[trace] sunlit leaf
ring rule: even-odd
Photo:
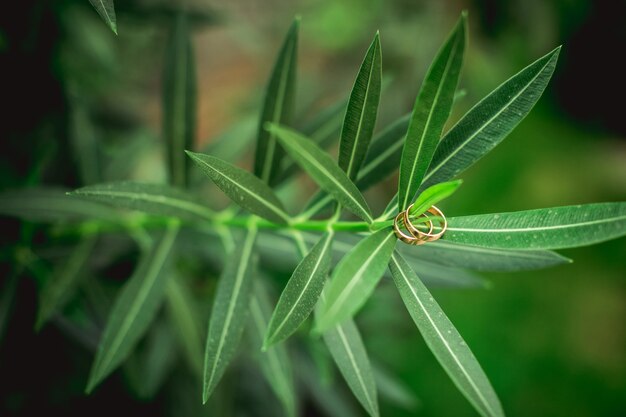
[[[114,4],[113,0],[89,0],[92,5],[96,10],[101,17],[117,36],[117,31],[116,16],[114,8]]]
[[[180,189],[162,184],[153,184],[133,182],[115,182],[84,187],[71,192],[70,195],[81,198],[68,199],[70,203],[85,200],[89,200],[104,203],[115,207],[145,212],[154,215],[174,217],[189,220],[211,220],[215,213],[208,208],[206,204],[194,196]]]
[[[268,220],[281,224],[289,223],[289,217],[285,212],[282,204],[270,187],[258,178],[246,171],[218,158],[208,155],[186,151],[191,158],[214,183],[237,204],[255,214]]]
[[[196,75],[194,55],[190,37],[190,29],[187,16],[184,12],[179,12],[175,18],[170,32],[164,61],[163,90],[163,133],[167,149],[168,169],[171,183],[176,186],[183,187],[187,184],[188,161],[184,154],[184,150],[193,148],[196,122]]]
[[[261,283],[257,282],[255,286],[251,301],[250,308],[251,319],[255,344],[254,349],[263,373],[269,382],[272,388],[284,406],[288,416],[295,416],[296,401],[294,387],[291,360],[284,345],[273,346],[261,352],[261,347],[264,342],[264,338],[267,330],[271,312],[270,302],[266,290]]]
[[[320,187],[332,195],[347,209],[368,222],[372,221],[371,213],[367,203],[357,188],[342,170],[336,164],[329,155],[322,150],[310,140],[287,128],[269,124],[268,129],[273,132],[290,156],[300,164]]]
[[[266,130],[264,126],[269,122],[289,125],[294,105],[294,98],[296,79],[297,51],[299,23],[299,18],[295,18],[288,32],[275,64],[268,84],[258,131],[257,144],[255,155],[254,174],[264,182],[272,184],[279,170],[281,159],[284,153],[278,145],[274,133]]]
[[[374,128],[376,120],[381,88],[381,80],[382,76],[381,69],[381,53],[379,36],[377,33],[368,50],[355,81],[350,97],[341,133],[338,164],[346,173],[350,179],[356,179],[359,170],[367,152]]]
[[[353,316],[356,312],[367,300],[374,290],[379,280],[385,272],[389,259],[397,241],[394,232],[388,229],[384,229],[370,235],[357,244],[339,263],[334,270],[328,288],[326,297],[316,317],[316,331],[323,331]]]
[[[254,265],[256,256],[253,252],[257,231],[255,226],[251,225],[243,242],[237,245],[234,253],[229,256],[229,260],[219,280],[210,318],[205,353],[203,388],[203,403],[206,403],[227,368],[235,353],[248,317],[250,299],[252,292],[252,280],[255,270]]]
[[[142,256],[133,275],[120,291],[115,301],[106,324],[90,374],[86,391],[89,393],[125,359],[145,332],[155,316],[161,304],[169,274],[168,261],[179,227],[176,223],[171,223],[161,239],[153,244],[151,250]]]
[[[486,416],[505,416],[500,403],[490,383],[475,357],[461,336],[415,273],[401,256],[395,251],[389,265],[394,281],[407,308],[428,346],[455,384],[481,415]]]
[[[450,36],[438,53],[427,73],[417,96],[402,153],[400,169],[398,194],[399,198],[399,206],[403,211],[409,205],[415,196],[425,175],[437,146],[444,126],[450,114],[463,60],[466,34],[466,15],[463,14]]]
[[[413,215],[418,215],[423,213],[435,204],[453,194],[462,183],[462,180],[455,180],[434,185],[426,189],[421,193],[418,196],[410,212]]]
[[[81,240],[72,251],[67,260],[57,267],[52,274],[48,275],[47,279],[42,288],[39,297],[39,306],[35,328],[40,329],[50,318],[55,312],[60,310],[77,285],[78,281],[85,270],[86,263],[92,251],[97,240],[95,236],[88,236]]]
[[[448,241],[483,247],[518,249],[555,249],[582,246],[600,242],[626,235],[626,203],[598,203],[584,205],[570,206],[505,213],[458,217],[448,219],[448,228],[442,239]]]
[[[302,324],[313,310],[324,286],[331,262],[333,233],[326,233],[297,266],[283,291],[272,315],[265,341],[264,346],[268,346],[287,338]]]

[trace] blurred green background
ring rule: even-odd
[[[469,10],[470,38],[461,85],[468,93],[455,105],[454,120],[505,79],[558,45],[564,45],[554,77],[536,108],[496,150],[463,175],[464,185],[442,208],[451,216],[626,199],[626,127],[622,113],[626,87],[621,59],[626,43],[626,1],[521,0],[429,1],[390,0],[256,1],[116,1],[119,36],[113,35],[86,0],[38,1],[22,3],[0,15],[0,72],[5,109],[0,131],[2,152],[0,185],[4,190],[25,185],[40,175],[44,183],[78,187],[78,169],[89,171],[90,165],[74,162],[70,148],[96,144],[105,162],[99,180],[132,179],[156,181],[164,178],[160,133],[162,62],[170,13],[181,6],[192,13],[198,80],[198,149],[233,124],[256,119],[266,80],[282,38],[294,15],[302,15],[298,84],[298,112],[307,116],[348,94],[361,59],[376,30],[381,32],[384,74],[391,80],[381,100],[378,128],[409,111],[430,60],[463,9]],[[626,239],[620,239],[591,247],[561,252],[575,263],[541,271],[487,275],[494,285],[488,290],[437,290],[433,293],[481,362],[509,416],[626,416]],[[33,404],[69,415],[101,415],[116,400],[120,411],[162,415],[161,403],[170,393],[161,393],[153,403],[143,403],[126,392],[118,380],[88,397],[81,394],[91,355],[64,338],[61,359],[49,356],[49,344],[60,340],[50,329],[38,336],[31,335],[35,305],[32,284],[21,283],[11,318],[0,345],[0,412],[28,416]],[[472,416],[476,413],[453,385],[425,346],[389,281],[385,282],[358,319],[372,358],[396,373],[421,400],[411,412],[382,402],[383,416]],[[373,209],[383,209],[395,186],[395,177],[368,194]],[[312,183],[303,179],[305,186],[290,190],[294,201],[303,201],[312,190]],[[2,238],[3,247],[17,238],[11,229]]]

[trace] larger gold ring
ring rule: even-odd
[[[397,214],[393,224],[395,233],[398,239],[408,244],[416,245],[420,245],[437,240],[444,234],[447,228],[447,220],[441,210],[434,206],[430,207],[425,213],[421,213],[418,217],[424,217],[427,219],[430,226],[428,232],[424,232],[418,229],[411,221],[410,214],[413,204],[411,204],[407,209]],[[432,233],[434,228],[433,221],[426,213],[430,213],[441,218],[440,223],[440,228],[441,230],[436,233]],[[408,234],[403,231],[401,227],[402,225],[408,232]]]

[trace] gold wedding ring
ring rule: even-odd
[[[410,220],[410,212],[414,204],[411,204],[407,209],[397,214],[394,220],[394,230],[398,239],[408,244],[419,245],[438,240],[445,232],[447,228],[447,221],[443,213],[435,206],[430,207],[426,212],[441,218],[440,223],[440,231],[433,233],[434,227],[433,222],[426,213],[422,213],[419,217],[426,217],[428,220],[429,228],[429,232],[424,232],[418,229]],[[401,229],[405,228],[408,234]]]

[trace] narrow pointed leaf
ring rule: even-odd
[[[367,353],[359,332],[356,326],[352,320],[347,320],[342,323],[327,330],[323,334],[324,340],[333,358],[345,380],[355,396],[370,416],[378,416],[379,414],[376,385]]]
[[[420,259],[414,256],[409,252],[404,258],[411,267],[420,274],[420,278],[425,285],[430,288],[487,288],[491,285],[485,279],[473,272],[455,267],[445,266],[434,263],[430,260]]]
[[[289,223],[289,217],[286,213],[282,204],[268,185],[250,173],[227,162],[213,156],[187,151],[188,155],[217,186],[237,204],[255,214],[268,220],[281,224]]]
[[[396,251],[393,255],[389,265],[394,281],[409,312],[421,333],[427,345],[455,384],[480,414],[484,416],[505,416],[501,405],[490,383],[480,365],[469,348],[456,329],[415,273],[401,256]]]
[[[448,219],[448,229],[442,237],[447,241],[492,248],[525,249],[553,249],[574,247],[588,245],[620,237],[626,234],[626,203],[599,203],[583,205],[570,206],[505,213],[467,216]]]
[[[370,235],[357,244],[339,263],[334,270],[325,299],[316,318],[316,330],[324,331],[346,319],[351,318],[367,300],[374,290],[379,280],[385,272],[390,257],[397,241],[394,232],[388,229],[384,229]]]
[[[71,192],[70,195],[81,198],[68,199],[72,202],[83,200],[89,200],[107,204],[119,208],[141,211],[153,215],[174,217],[186,220],[212,220],[215,212],[208,208],[207,204],[181,189],[161,184],[153,184],[123,181],[123,182],[107,183],[84,187]]]
[[[111,221],[119,221],[119,212],[90,201],[73,199],[67,196],[67,190],[62,188],[34,187],[7,191],[0,193],[0,215],[10,216],[34,222],[47,222],[68,221],[86,219],[95,219]]]
[[[288,416],[295,416],[296,412],[296,397],[294,389],[293,373],[291,364],[291,360],[284,345],[273,346],[263,352],[260,351],[263,344],[265,334],[268,329],[268,324],[270,317],[271,309],[267,291],[262,284],[258,283],[255,286],[250,305],[252,329],[255,344],[254,349],[262,371],[269,383],[271,387],[283,405]]]
[[[279,171],[281,159],[284,153],[278,145],[274,133],[266,130],[264,127],[266,123],[290,124],[294,103],[296,78],[297,50],[299,23],[299,19],[295,19],[288,32],[275,64],[268,84],[263,108],[259,125],[255,157],[254,174],[264,182],[272,184]]]
[[[437,55],[426,75],[416,99],[402,154],[400,169],[398,196],[401,209],[404,210],[412,201],[419,188],[430,163],[438,143],[444,126],[450,114],[463,60],[466,32],[466,17],[464,13],[454,30]]]
[[[106,324],[90,374],[87,386],[88,393],[123,362],[146,331],[159,309],[164,294],[169,272],[168,264],[179,226],[173,222],[168,227],[162,238],[155,242],[151,250],[142,256],[133,275],[121,290],[115,301]]]
[[[432,206],[453,194],[462,183],[462,180],[458,180],[454,181],[446,182],[431,186],[419,194],[411,210],[411,215],[418,215],[427,211]]]
[[[379,36],[377,33],[367,52],[358,74],[351,93],[341,133],[338,164],[346,173],[350,179],[356,179],[359,170],[367,152],[372,136],[376,120],[381,88],[381,53]]]
[[[115,13],[113,0],[89,0],[92,5],[104,21],[117,36],[116,14]]]
[[[410,118],[410,114],[397,120],[374,137],[368,151],[355,183],[360,190],[363,191],[385,179],[395,171],[399,165],[404,141]],[[305,210],[305,214],[307,218],[311,217],[330,205],[334,200],[331,195],[323,191],[319,191],[311,200],[307,205]]]
[[[452,179],[471,166],[495,147],[523,120],[540,98],[554,71],[560,50],[559,47],[522,70],[506,81],[467,112],[460,121],[444,135],[434,155],[428,172],[424,178],[422,189],[434,184]],[[388,218],[397,212],[397,201],[393,201],[385,212],[384,218]]]
[[[268,346],[283,340],[290,336],[307,318],[314,308],[322,291],[331,263],[333,233],[326,233],[297,266],[281,295],[270,321],[264,346]]]
[[[371,212],[364,198],[354,184],[336,164],[329,155],[308,139],[289,129],[270,124],[267,128],[276,134],[277,138],[291,157],[300,164],[320,187],[332,195],[346,208],[356,215],[368,222],[372,221]]]
[[[166,301],[171,322],[175,330],[179,345],[190,367],[198,376],[202,375],[203,360],[202,341],[201,332],[199,326],[200,321],[195,306],[194,300],[189,290],[181,280],[179,276],[174,276],[168,282],[166,290]]]
[[[444,240],[440,240],[418,248],[403,245],[398,249],[405,258],[408,256],[422,260],[448,266],[464,268],[481,271],[518,271],[539,269],[573,262],[572,260],[552,251],[544,250],[514,250],[489,248],[460,244]]]
[[[251,226],[243,242],[236,246],[235,252],[231,256],[219,280],[210,318],[205,353],[203,392],[203,403],[206,403],[225,371],[235,353],[248,317],[250,299],[252,291],[252,276],[254,272],[254,255],[253,250],[257,231],[255,226]]]
[[[89,236],[84,238],[78,243],[69,256],[66,262],[62,263],[53,273],[48,276],[48,280],[44,284],[39,297],[39,308],[35,328],[40,329],[51,317],[55,312],[61,310],[78,283],[78,281],[85,272],[86,263],[93,250],[95,244],[97,240],[95,236]]]
[[[560,50],[560,46],[525,68],[505,82],[474,106],[442,139],[433,159],[430,170],[424,180],[423,187],[454,178],[490,151],[506,137],[527,115],[541,96],[549,81],[554,71]]]
[[[180,11],[175,18],[170,32],[166,51],[163,81],[163,132],[167,150],[168,168],[171,183],[176,186],[183,187],[187,185],[188,161],[183,152],[187,149],[193,149],[196,119],[196,97],[197,91],[195,65],[192,46],[190,38],[190,30],[187,15]]]

